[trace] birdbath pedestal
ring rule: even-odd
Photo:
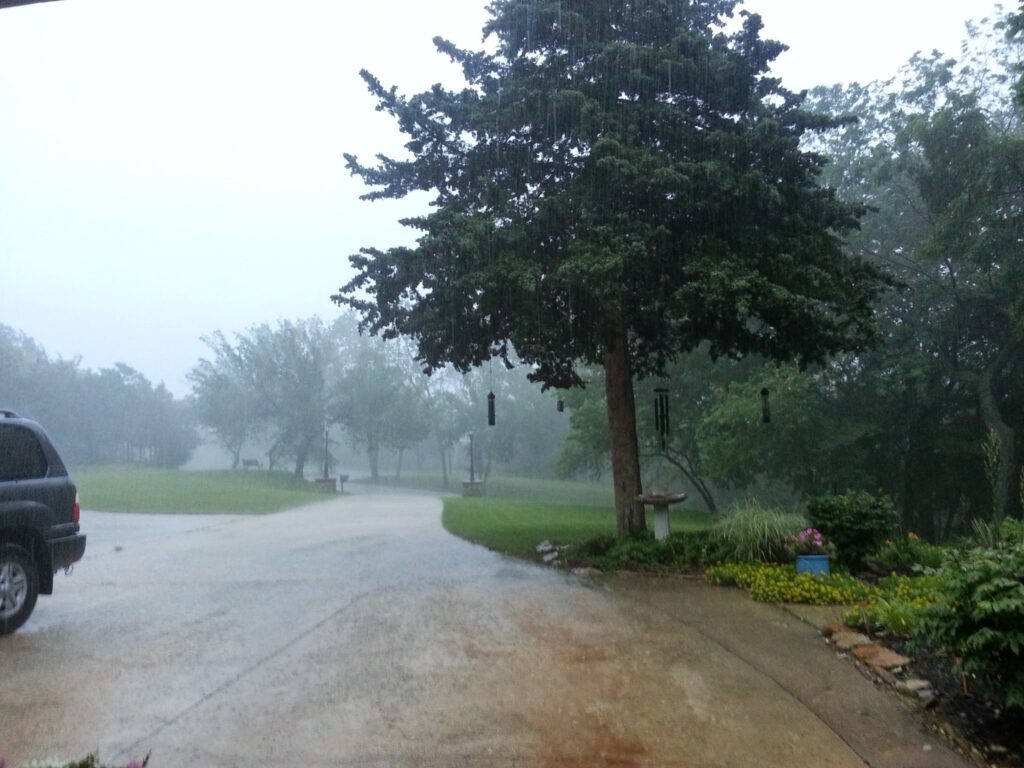
[[[676,493],[666,493],[662,491],[656,490],[647,494],[637,495],[634,500],[653,507],[655,539],[660,541],[668,538],[670,533],[669,509],[670,505],[682,502],[688,498],[688,494],[684,492]]]

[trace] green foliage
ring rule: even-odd
[[[990,492],[992,504],[991,513],[991,519],[997,522],[1002,519],[1004,510],[1000,502],[1000,479],[1002,460],[1001,441],[998,433],[993,429],[989,429],[985,440],[982,444],[985,474]]]
[[[953,552],[943,573],[938,592],[940,598],[926,613],[921,622],[921,639],[946,651],[961,672],[977,676],[993,695],[1003,697],[1008,706],[1024,708],[1024,543],[999,549],[974,548],[964,553]]]
[[[362,75],[380,110],[392,115],[408,138],[409,160],[382,159],[372,168],[347,155],[349,169],[374,188],[367,198],[402,197],[416,189],[436,192],[436,212],[406,221],[422,233],[415,247],[367,248],[351,259],[358,275],[334,298],[359,310],[371,331],[416,338],[419,357],[432,369],[450,362],[463,371],[511,350],[534,368],[533,378],[558,388],[581,384],[576,364],[601,365],[610,340],[632,331],[629,351],[634,374],[662,373],[668,361],[706,339],[714,355],[770,350],[773,357],[812,360],[874,340],[870,302],[881,287],[877,271],[843,251],[838,234],[854,227],[863,208],[846,204],[816,184],[821,159],[799,149],[803,135],[842,123],[811,114],[767,70],[784,46],[761,38],[761,18],[751,13],[731,35],[718,29],[737,3],[731,0],[690,4],[656,0],[638,14],[626,0],[596,5],[588,0],[514,0],[493,4],[485,32],[494,35],[496,54],[468,51],[438,37],[437,49],[462,66],[467,88],[402,96],[365,71]]]
[[[943,564],[946,552],[945,548],[930,544],[922,540],[916,534],[910,533],[904,536],[898,536],[886,541],[877,552],[867,557],[866,561],[877,569],[887,572],[894,572],[909,574],[921,569],[939,569]]]
[[[922,616],[939,598],[939,576],[917,576],[913,577],[896,575],[880,579],[875,593],[858,607],[845,614],[845,621],[849,626],[873,632],[884,631],[902,637],[912,637],[917,633]]]
[[[703,530],[692,530],[674,533],[665,541],[657,541],[649,535],[621,539],[609,536],[601,536],[586,540],[570,547],[566,554],[567,563],[572,566],[588,566],[611,572],[622,570],[648,571],[685,570],[704,564],[710,543],[709,531]]]
[[[765,365],[748,377],[714,389],[704,407],[705,412],[698,422],[697,439],[707,475],[716,482],[733,487],[747,487],[763,476],[782,480],[802,493],[819,493],[826,484],[839,481],[854,484],[865,479],[862,465],[850,461],[851,449],[876,429],[870,411],[854,411],[843,400],[845,374],[839,366],[807,372],[795,366]],[[770,391],[771,424],[762,423],[761,389]]]
[[[870,554],[875,552],[896,532],[897,516],[892,502],[888,498],[872,496],[864,491],[841,495],[819,497],[808,502],[808,516],[812,525],[819,530],[836,545],[838,563],[851,567],[860,567]]]
[[[801,515],[765,507],[754,500],[733,509],[729,514],[715,523],[711,531],[711,538],[715,551],[715,556],[725,561],[742,562],[754,561],[771,562],[781,562],[787,559],[786,538],[797,534],[806,527],[806,519]]]
[[[797,574],[794,566],[762,563],[731,563],[707,568],[705,575],[708,582],[717,585],[735,585],[747,590],[756,601],[776,603],[801,603],[819,605],[847,605],[866,599],[875,594],[874,588],[859,580],[846,575],[814,576],[807,574]]]
[[[870,421],[873,430],[847,448],[841,458],[864,474],[864,481],[838,479],[841,487],[881,488],[899,504],[905,526],[937,541],[950,537],[972,517],[990,517],[994,498],[1012,501],[1012,446],[1024,427],[1024,379],[1019,375],[1023,334],[1021,298],[1024,293],[1024,209],[1020,173],[1024,153],[1020,117],[1009,92],[1006,72],[1021,60],[1020,14],[1008,27],[995,18],[970,27],[968,38],[955,58],[941,54],[917,55],[890,81],[816,89],[810,98],[816,109],[836,114],[856,114],[860,120],[843,131],[827,134],[814,146],[833,160],[823,173],[845,198],[866,202],[875,208],[848,242],[897,276],[904,288],[884,296],[877,312],[885,343],[873,352],[855,357],[821,394],[837,399],[841,413]],[[1002,437],[997,494],[978,448],[992,428]]]
[[[972,525],[972,539],[974,543],[983,548],[996,549],[1024,545],[1024,521],[1006,517],[1000,524],[979,520],[975,520]]]

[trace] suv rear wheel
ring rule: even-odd
[[[12,544],[0,545],[0,635],[11,633],[20,627],[29,617],[34,609],[38,594],[39,581],[36,566],[28,552],[20,546]]]

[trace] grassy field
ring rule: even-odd
[[[610,485],[593,482],[573,481],[492,475],[487,482],[487,497],[579,506],[611,506],[613,497]],[[402,479],[396,481],[393,476],[382,475],[380,485],[444,492],[442,478],[439,474],[423,473],[403,473]],[[459,475],[455,480],[450,481],[449,492],[461,494],[463,476]],[[369,478],[358,478],[351,482],[369,483]]]
[[[546,539],[556,545],[568,544],[601,535],[615,535],[615,514],[610,506],[582,506],[538,503],[533,501],[489,497],[477,498],[450,497],[444,500],[443,525],[450,533],[494,550],[522,557],[537,559],[536,545]],[[671,513],[672,532],[700,530],[710,527],[711,517],[705,513],[676,508]]]
[[[323,499],[309,484],[294,480],[289,474],[253,471],[192,471],[121,467],[97,467],[73,470],[72,476],[79,490],[82,507],[87,510],[152,513],[215,514],[219,513],[260,514],[274,512]]]

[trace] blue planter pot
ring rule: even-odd
[[[807,573],[816,576],[830,576],[829,555],[798,555],[796,558],[796,569],[797,573]]]

